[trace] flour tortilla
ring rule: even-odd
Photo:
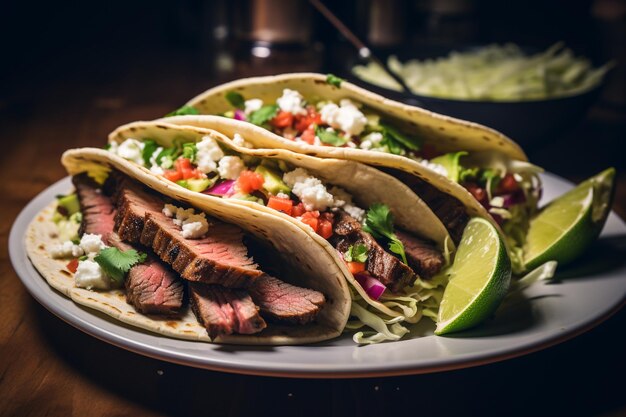
[[[397,155],[344,147],[318,146],[288,140],[265,129],[252,124],[214,115],[232,110],[232,106],[225,97],[226,93],[233,91],[240,93],[247,99],[258,98],[267,103],[274,103],[285,88],[297,90],[307,99],[337,101],[346,98],[365,105],[383,116],[385,120],[408,134],[421,138],[426,143],[430,143],[445,152],[466,151],[473,153],[494,153],[511,160],[527,161],[527,157],[519,145],[504,135],[490,128],[474,123],[442,115],[385,98],[345,81],[338,87],[328,84],[325,75],[312,73],[296,73],[271,76],[242,79],[212,88],[192,99],[187,104],[197,109],[203,115],[197,116],[178,116],[161,119],[162,122],[203,127],[217,130],[230,138],[237,132],[257,148],[272,148],[285,149],[313,156],[352,160],[375,166],[402,170],[429,184],[460,201],[466,208],[469,217],[482,217],[491,222],[504,237],[501,228],[489,213],[465,188],[411,159]]]
[[[198,208],[221,220],[235,224],[264,242],[268,242],[284,257],[280,259],[288,265],[286,269],[292,273],[281,277],[292,284],[315,289],[325,294],[327,301],[315,323],[302,326],[298,325],[291,326],[269,323],[267,328],[255,335],[231,335],[210,339],[204,327],[198,323],[191,309],[187,306],[178,317],[170,318],[141,314],[126,302],[124,290],[93,291],[74,287],[73,275],[66,268],[67,260],[53,259],[49,254],[51,247],[60,243],[56,225],[51,221],[56,205],[54,201],[38,214],[29,225],[25,239],[28,256],[35,267],[52,287],[75,302],[102,312],[126,324],[174,338],[220,343],[255,345],[289,345],[319,342],[339,336],[342,332],[349,316],[351,302],[349,290],[342,271],[331,256],[297,227],[273,216],[243,207],[236,207],[220,200],[193,204]],[[108,161],[104,158],[82,157],[80,151],[68,151],[62,159],[71,175],[87,171],[100,171],[114,167],[137,179],[146,179],[133,170],[124,169],[124,165]],[[152,176],[144,183],[161,193],[182,201],[191,202],[194,196],[187,192],[177,193]]]

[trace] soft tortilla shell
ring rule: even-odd
[[[238,225],[255,236],[269,242],[285,255],[284,260],[292,259],[300,264],[287,279],[292,283],[321,291],[327,296],[327,303],[321,312],[317,323],[304,326],[288,326],[271,323],[265,330],[255,335],[233,335],[217,338],[212,342],[220,343],[258,345],[286,345],[312,343],[334,338],[341,334],[349,316],[350,302],[350,293],[341,271],[330,256],[298,229],[263,213],[252,213],[244,208],[234,209],[226,205],[214,204],[207,211],[214,216]],[[126,303],[124,290],[92,291],[75,287],[73,277],[66,268],[67,260],[52,259],[48,251],[52,245],[60,243],[56,233],[56,226],[51,220],[55,207],[54,201],[34,218],[28,228],[25,242],[28,255],[32,263],[51,286],[78,304],[92,308],[108,315],[126,324],[174,338],[205,341],[210,342],[205,328],[198,323],[192,311],[187,307],[177,318],[165,318],[138,313],[132,306]],[[94,162],[82,164],[82,158],[72,152],[63,159],[72,174],[80,173]]]

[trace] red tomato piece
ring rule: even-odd
[[[316,232],[318,231],[319,221],[319,211],[310,211],[304,213],[301,218],[302,222],[309,225]]]
[[[346,262],[348,269],[353,275],[358,273],[361,272],[365,271],[365,263],[359,262]]]
[[[293,124],[294,118],[293,114],[289,112],[284,111],[280,110],[274,118],[270,120],[270,124],[275,127],[280,128],[284,128],[289,127]]]
[[[296,204],[298,205],[293,206],[291,214],[292,217],[299,217],[303,215],[306,211],[306,210],[304,207],[303,203]]]
[[[173,182],[175,182],[183,179],[182,173],[180,171],[172,170],[166,170],[163,174],[164,177],[169,180]]]
[[[78,258],[73,258],[66,266],[66,268],[72,273],[76,273],[79,262]]]
[[[310,127],[305,130],[304,131],[301,135],[301,139],[305,142],[311,145],[315,144],[315,138],[316,134],[315,132],[314,125],[310,125]]]
[[[309,128],[313,124],[320,125],[322,124],[321,115],[317,112],[313,106],[309,106],[307,109],[307,115],[302,115],[296,116],[296,121],[295,128],[300,132],[302,132]]]
[[[333,234],[333,222],[320,216],[319,221],[317,233],[322,237],[326,239],[330,238]]]
[[[503,177],[498,185],[497,189],[497,193],[500,194],[512,193],[516,191],[520,188],[518,183],[512,174],[508,173]]]
[[[240,191],[247,194],[253,191],[261,189],[264,182],[264,178],[261,174],[248,170],[242,172],[237,180],[237,184]]]
[[[464,184],[464,186],[472,195],[473,197],[483,205],[487,203],[487,194],[486,190],[473,183],[468,183]]]
[[[270,196],[268,202],[267,207],[280,211],[288,215],[292,215],[293,203],[292,199],[286,198],[282,198],[274,196]]]

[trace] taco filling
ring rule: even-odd
[[[542,170],[525,162],[508,160],[494,154],[470,153],[465,151],[451,152],[438,149],[436,143],[425,143],[422,138],[406,133],[383,115],[353,100],[343,98],[337,102],[326,100],[314,100],[306,98],[298,91],[286,88],[274,102],[265,102],[255,97],[245,97],[234,91],[226,92],[226,98],[234,109],[221,115],[258,125],[286,139],[311,145],[350,148],[404,156],[464,187],[492,216],[502,227],[509,239],[510,246],[515,250],[523,246],[530,216],[536,211],[541,189],[537,174]],[[460,213],[448,217],[445,208],[433,209],[446,225],[457,243],[468,218]],[[418,192],[430,206],[440,207],[436,200],[442,199],[439,192],[429,200],[427,191],[424,196]]]
[[[125,287],[126,301],[140,313],[168,317],[174,320],[186,307],[187,299],[199,323],[203,325],[211,338],[233,334],[257,334],[274,322],[290,325],[304,325],[314,322],[326,303],[326,297],[321,292],[289,284],[269,274],[249,254],[252,241],[236,226],[222,222],[149,190],[139,183],[114,170],[102,186],[85,174],[73,176],[76,194],[60,197],[55,220],[75,221],[76,213],[80,213],[80,225],[67,240],[49,249],[51,257],[69,260],[66,269],[73,274],[75,287],[98,291]],[[277,257],[273,254],[259,256],[265,261]],[[70,201],[79,203],[71,205],[72,212],[68,209]]]

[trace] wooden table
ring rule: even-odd
[[[179,414],[184,415],[369,415],[594,415],[611,416],[626,415],[626,398],[623,393],[626,314],[623,310],[596,328],[572,340],[536,353],[499,363],[468,369],[429,375],[353,380],[297,380],[224,374],[165,363],[116,348],[80,332],[49,313],[26,292],[8,259],[7,239],[12,222],[24,205],[47,186],[66,175],[58,160],[64,150],[75,146],[103,146],[107,132],[124,122],[157,117],[179,106],[189,97],[216,82],[200,70],[189,70],[195,57],[186,55],[187,62],[173,52],[170,60],[143,66],[141,57],[130,63],[120,58],[118,66],[79,65],[54,68],[8,90],[10,94],[0,97],[0,135],[3,147],[0,157],[0,185],[2,226],[0,308],[0,415],[110,416]],[[577,182],[611,164],[625,169],[622,148],[626,123],[623,115],[596,111],[573,133],[533,150],[532,160],[554,172]],[[626,218],[626,176],[620,172],[614,210]]]

